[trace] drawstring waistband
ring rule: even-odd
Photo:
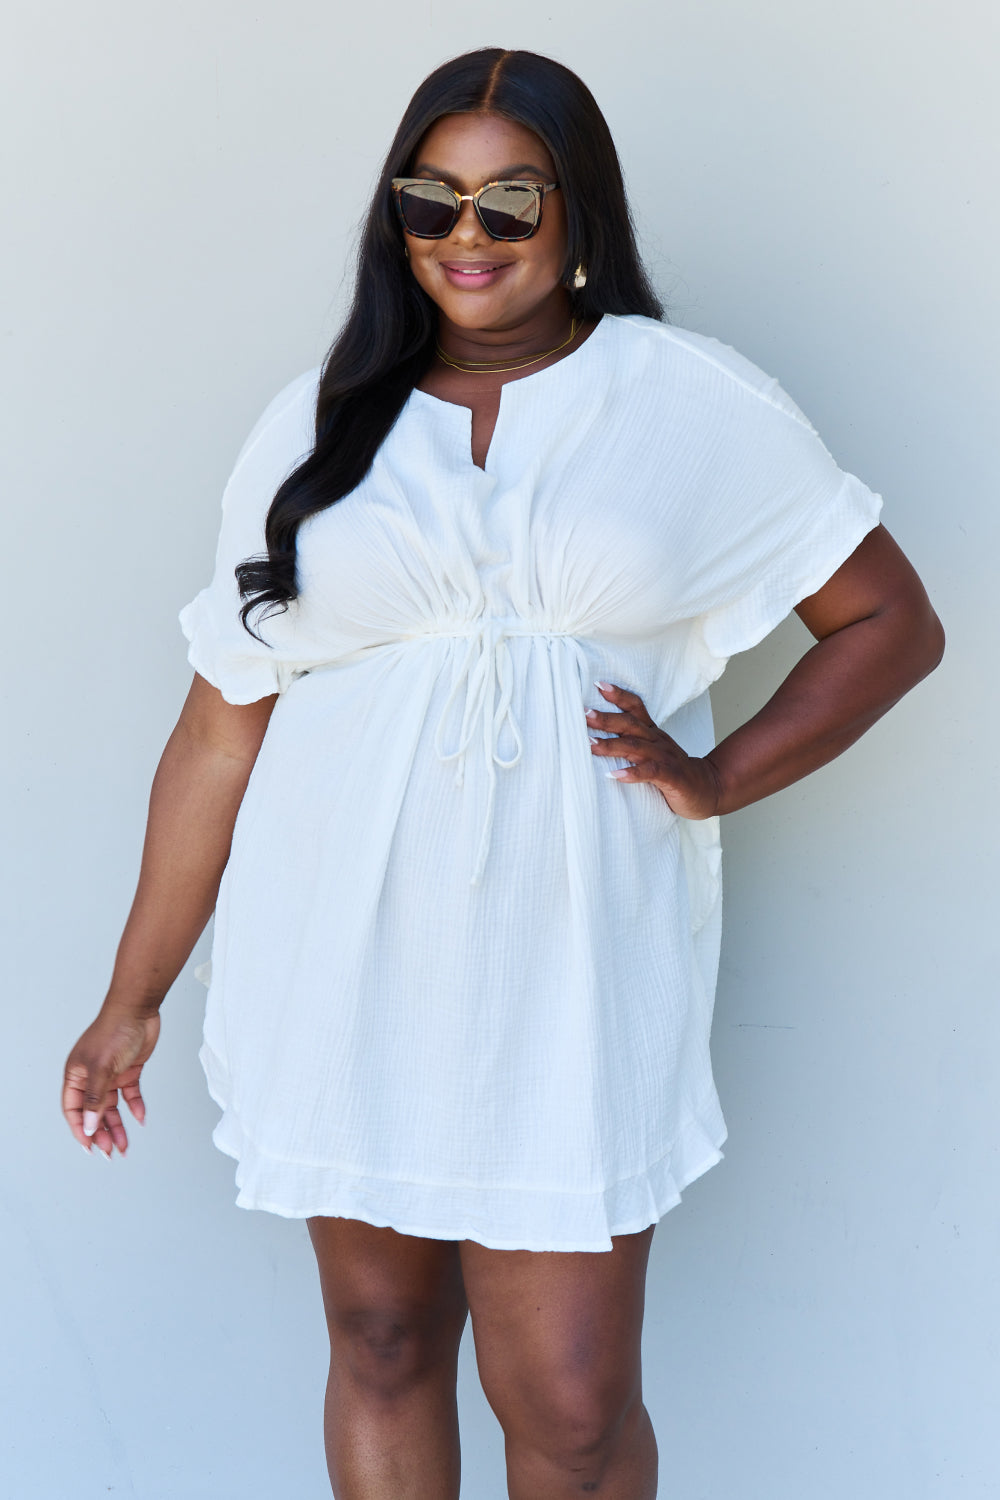
[[[445,638],[467,640],[464,655],[440,715],[434,739],[434,749],[442,762],[456,761],[455,786],[463,786],[467,753],[472,745],[477,726],[481,729],[483,753],[487,776],[487,800],[481,834],[470,884],[477,885],[481,880],[490,846],[496,796],[497,768],[511,769],[521,760],[523,748],[521,732],[512,707],[514,684],[511,657],[506,641],[517,636],[576,640],[578,632],[539,627],[520,616],[494,616],[456,623],[449,628],[435,628],[398,636],[346,653],[327,663],[314,663],[293,675],[301,675],[370,658],[373,652],[407,643]],[[443,741],[451,708],[464,687],[465,694],[458,745],[453,750],[444,750]],[[500,738],[505,722],[517,749],[508,760],[499,753]]]
[[[434,742],[436,753],[443,762],[457,760],[455,786],[463,785],[466,754],[472,742],[478,722],[481,728],[483,749],[488,784],[486,809],[471,884],[479,884],[490,846],[496,794],[497,768],[510,769],[521,759],[523,747],[521,733],[512,708],[513,680],[510,654],[506,642],[510,636],[564,636],[570,632],[538,630],[522,620],[512,621],[488,616],[480,618],[468,631],[431,632],[437,634],[468,635],[468,644],[461,664],[440,716]],[[450,710],[464,683],[465,698],[458,746],[450,751],[444,751],[442,743]],[[516,753],[507,760],[499,753],[500,736],[505,722],[516,745]]]

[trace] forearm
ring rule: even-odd
[[[138,887],[118,950],[105,1008],[125,1008],[138,1014],[156,1011],[190,954],[214,909],[221,877],[228,858],[235,822],[254,759],[230,753],[193,735],[182,719],[168,741],[154,779]]]
[[[855,621],[818,641],[797,664],[761,711],[722,741],[707,758],[718,783],[718,812],[733,812],[786,787],[839,756],[938,663],[944,642],[934,611],[916,620],[911,611],[889,609]]]

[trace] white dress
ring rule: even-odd
[[[290,1216],[340,1215],[430,1238],[472,1239],[490,1247],[607,1252],[613,1235],[642,1230],[679,1202],[681,1189],[719,1160],[726,1133],[708,1053],[721,921],[719,822],[679,819],[652,785],[619,783],[605,773],[628,762],[591,755],[586,707],[608,708],[594,684],[600,678],[640,693],[654,719],[695,755],[713,745],[708,689],[733,653],[752,647],[847,558],[878,519],[881,498],[837,466],[806,418],[772,378],[719,341],[645,318],[607,316],[571,357],[506,385],[484,471],[471,462],[469,410],[414,390],[363,484],[299,530],[299,600],[263,625],[264,647],[240,626],[234,565],[263,549],[263,521],[276,488],[311,448],[318,371],[309,371],[276,396],[250,434],[226,489],[214,578],[180,614],[193,667],[235,705],[280,693],[244,798],[218,900],[201,1061],[222,1116],[212,1139],[237,1160],[238,1205]]]

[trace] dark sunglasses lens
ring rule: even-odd
[[[540,195],[524,187],[506,185],[488,188],[478,200],[481,215],[488,232],[497,238],[514,239],[530,236],[538,224]]]
[[[416,236],[441,236],[449,231],[456,218],[456,206],[454,196],[438,184],[429,183],[425,185],[408,185],[401,190],[399,199],[402,217],[406,228]]]

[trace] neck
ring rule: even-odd
[[[439,318],[437,342],[448,357],[463,363],[513,363],[556,345],[567,336],[571,321],[570,300],[560,288],[558,293],[549,298],[526,319],[502,328],[468,328],[454,323],[441,314]]]

